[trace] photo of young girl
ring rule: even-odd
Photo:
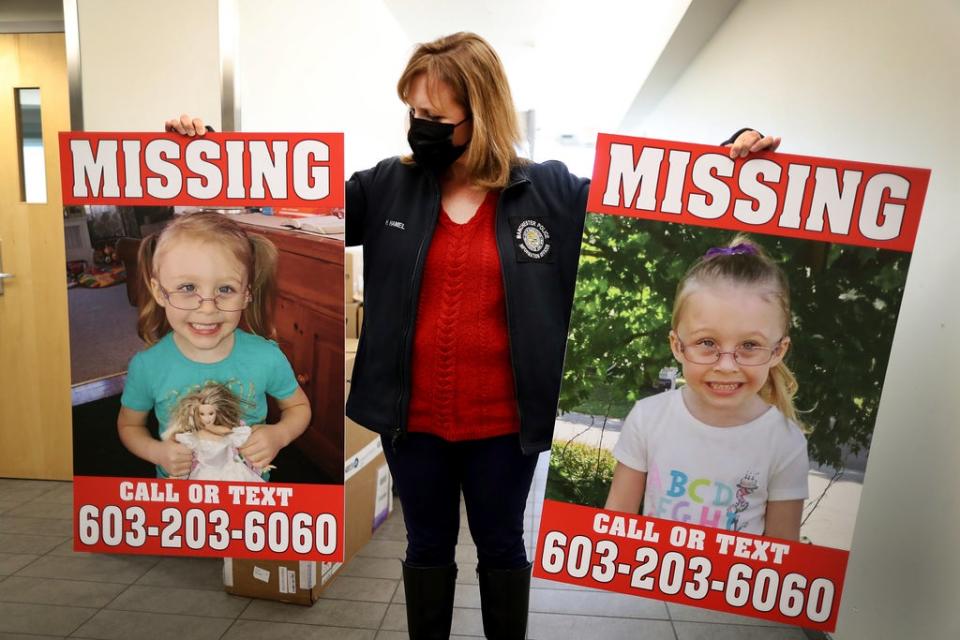
[[[162,436],[165,440],[172,438],[190,449],[194,455],[192,468],[186,478],[197,480],[235,481],[258,482],[264,481],[263,473],[273,466],[261,470],[246,462],[238,450],[246,443],[251,434],[251,428],[242,421],[242,403],[225,385],[210,381],[197,391],[189,394],[178,403],[172,422]]]
[[[131,453],[156,465],[157,477],[185,477],[205,466],[206,456],[188,445],[193,438],[169,437],[196,430],[198,421],[213,420],[206,433],[221,437],[241,422],[249,426],[249,435],[239,442],[237,433],[226,437],[252,469],[266,470],[279,451],[299,436],[309,424],[311,412],[307,397],[298,385],[291,366],[273,338],[272,305],[276,282],[277,251],[270,241],[255,234],[247,234],[240,225],[221,213],[200,212],[181,216],[158,233],[145,239],[140,246],[138,266],[142,290],[149,293],[140,300],[138,333],[150,348],[134,356],[129,365],[117,424],[120,439]],[[211,382],[235,395],[236,406],[227,410],[228,402],[197,402],[195,394],[212,389]],[[280,410],[280,421],[266,426],[267,396],[274,397]],[[158,438],[147,429],[147,415],[153,409],[160,424]],[[189,414],[186,427],[178,406]],[[199,434],[195,439],[213,440]]]
[[[738,532],[806,542],[836,549],[849,549],[890,349],[911,256],[904,252],[760,234],[740,235],[735,230],[663,223],[619,215],[587,214],[546,495],[546,499]]]
[[[799,537],[803,501],[808,497],[807,477],[809,469],[806,441],[793,404],[798,382],[783,361],[791,345],[789,334],[791,319],[789,286],[785,275],[756,242],[738,234],[727,246],[711,248],[690,267],[679,283],[673,305],[669,343],[673,355],[682,367],[683,387],[648,397],[636,403],[626,418],[613,454],[617,461],[605,508],[637,514],[642,502],[644,515],[730,530],[795,540]]]

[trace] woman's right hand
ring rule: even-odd
[[[175,132],[192,137],[195,136],[204,136],[207,132],[202,118],[191,118],[188,114],[183,114],[178,118],[174,118],[165,122],[165,131],[170,132]]]
[[[151,461],[162,468],[170,477],[184,477],[188,475],[191,469],[193,460],[193,452],[186,446],[171,438],[168,440],[158,441],[155,447],[155,459]]]

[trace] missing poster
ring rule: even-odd
[[[734,161],[716,147],[610,135],[600,135],[582,248],[534,576],[827,631],[835,629],[852,533],[890,350],[929,175],[927,170],[765,152]]]
[[[140,221],[133,236],[119,239],[101,252],[123,262],[115,266],[140,317],[135,326],[110,326],[110,332],[138,334],[143,342],[119,383],[119,409],[99,415],[98,442],[74,425],[74,549],[80,551],[292,560],[340,561],[343,556],[343,402],[343,236],[319,237],[281,228],[279,218],[261,213],[291,211],[343,218],[343,134],[211,134],[201,137],[136,133],[60,133],[61,177],[65,204],[99,209],[116,208],[118,217]],[[146,205],[153,216],[146,225],[137,214]]]

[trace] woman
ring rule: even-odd
[[[553,432],[589,182],[571,175],[560,162],[525,163],[514,153],[520,139],[512,98],[501,62],[488,43],[472,33],[458,33],[417,47],[398,83],[398,95],[410,108],[409,140],[413,158],[385,160],[372,169],[355,174],[347,184],[347,242],[364,246],[365,317],[346,413],[355,421],[382,434],[386,456],[398,488],[408,531],[408,549],[403,571],[410,638],[445,638],[449,635],[456,570],[454,553],[459,527],[459,498],[463,492],[471,534],[476,542],[483,623],[487,638],[524,638],[531,568],[523,543],[523,513],[539,452],[549,449]],[[742,153],[760,137],[752,133],[732,152]]]
[[[461,490],[478,556],[478,573],[484,631],[487,638],[508,639],[525,637],[531,567],[523,542],[523,514],[538,455],[550,447],[560,385],[563,356],[574,290],[589,181],[571,175],[560,162],[532,163],[516,157],[520,136],[511,94],[501,62],[489,44],[472,33],[457,33],[417,47],[398,83],[398,95],[410,108],[410,157],[388,159],[351,177],[346,186],[347,244],[364,246],[365,315],[345,413],[354,421],[381,434],[386,457],[399,492],[409,539],[403,573],[410,638],[448,638],[457,570],[454,558],[458,534]],[[731,157],[766,148],[775,149],[780,141],[743,129],[734,136]],[[167,122],[167,129],[190,135],[203,132],[203,122],[184,116]]]
[[[492,638],[524,637],[530,574],[523,541],[523,514],[538,454],[550,447],[589,181],[572,176],[561,163],[523,163],[514,152],[520,137],[511,95],[500,60],[489,45],[475,34],[458,33],[417,48],[398,82],[398,95],[410,108],[411,159],[387,159],[372,169],[355,174],[347,184],[347,243],[364,245],[365,318],[347,404],[348,417],[382,434],[384,449],[399,492],[408,531],[408,548],[403,570],[410,638],[445,638],[449,633],[456,573],[454,554],[458,534],[461,490],[478,555],[477,567],[485,634]]]

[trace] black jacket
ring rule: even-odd
[[[566,339],[574,292],[589,181],[571,175],[561,162],[515,166],[508,186],[501,191],[496,212],[496,233],[506,302],[508,331],[520,421],[520,444],[528,454],[550,449],[559,394]],[[346,244],[364,246],[364,320],[345,412],[353,421],[382,434],[398,437],[406,431],[410,392],[412,343],[424,262],[440,210],[440,187],[432,173],[393,157],[352,176],[346,186]]]

